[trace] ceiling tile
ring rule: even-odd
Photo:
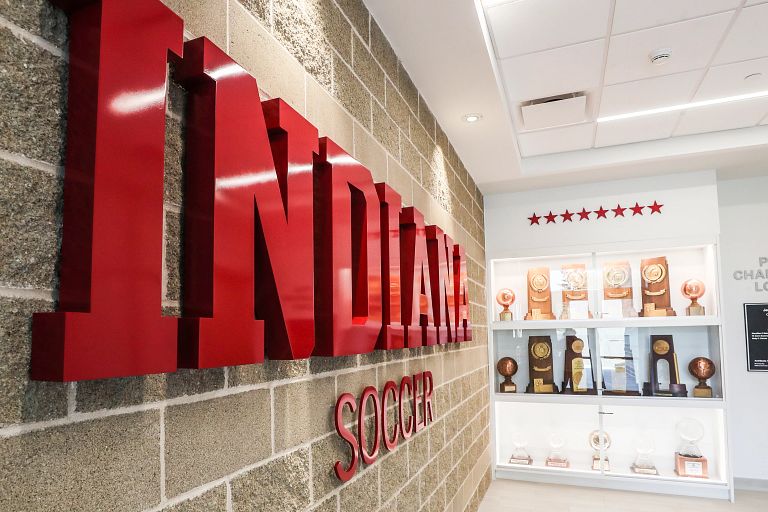
[[[522,157],[592,148],[594,123],[582,124],[532,132],[521,133],[517,136]]]
[[[740,4],[742,0],[644,0],[640,1],[634,0],[617,0],[613,23],[613,33],[618,34],[667,24],[699,17],[734,9]]]
[[[521,0],[488,8],[486,12],[498,58],[505,58],[555,48],[605,37],[608,29],[608,20],[610,9],[610,0]]]
[[[694,109],[684,112],[679,125],[675,131],[674,136],[702,133],[748,127],[757,125],[768,111],[768,99],[755,99]]]
[[[709,69],[695,96],[695,100],[704,100],[737,95],[760,91],[768,90],[768,57],[718,66]],[[745,79],[749,75],[754,75],[758,73],[762,74]]]
[[[719,14],[611,37],[605,79],[606,85],[703,68],[708,64],[732,16],[730,12]],[[664,65],[655,65],[650,62],[649,56],[652,51],[667,48],[671,50],[672,58]]]
[[[740,13],[714,60],[714,64],[720,64],[768,56],[768,38],[766,34],[768,25],[768,4],[763,4],[743,9]]]
[[[595,146],[600,147],[659,139],[670,137],[679,116],[678,112],[650,116],[607,122],[598,124],[596,135]]]
[[[502,74],[509,97],[512,103],[597,88],[601,80],[604,45],[604,40],[599,40],[512,58],[501,61]]]
[[[642,80],[607,86],[603,90],[599,115],[606,116],[684,103],[689,101],[701,77],[701,70],[687,72]]]

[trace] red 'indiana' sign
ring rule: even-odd
[[[183,43],[183,21],[158,0],[53,0],[69,15],[70,27],[67,147],[58,312],[34,314],[31,376],[38,380],[72,381],[175,371],[178,367],[203,368],[259,363],[265,359],[299,359],[312,355],[337,356],[470,340],[465,251],[437,226],[426,226],[418,208],[403,208],[400,196],[385,183],[374,184],[370,172],[327,137],[318,139],[317,129],[280,99],[261,102],[256,79],[204,37]],[[161,316],[165,112],[169,61],[174,61],[177,77],[188,91],[184,216],[184,252],[182,318]]]

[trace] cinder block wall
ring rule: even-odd
[[[65,16],[41,0],[0,0],[0,511],[74,511],[240,511],[475,510],[490,480],[483,218],[483,198],[384,35],[360,0],[164,0],[184,19],[188,38],[206,35],[258,78],[264,98],[281,97],[370,169],[377,181],[384,181],[467,248],[475,341],[464,344],[331,359],[323,358],[129,378],[64,384],[32,382],[28,377],[31,313],[55,309],[57,299],[67,78],[67,26]],[[434,372],[437,421],[341,486],[331,472],[334,460],[348,460],[347,449],[333,430],[331,411],[337,395],[348,390],[358,397],[364,385],[383,382],[425,369]],[[164,314],[178,315],[185,91],[174,85],[169,98],[165,198]]]

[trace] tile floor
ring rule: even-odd
[[[737,491],[735,504],[722,500],[597,489],[569,486],[512,481],[499,479],[492,482],[479,508],[479,512],[718,512],[768,512],[768,492]]]

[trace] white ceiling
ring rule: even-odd
[[[768,90],[768,0],[419,0],[365,0],[481,189],[488,192],[554,185],[569,180],[593,180],[609,161],[616,168],[613,177],[649,172],[673,172],[706,162],[736,168],[768,162],[768,97],[631,119],[597,123],[599,117],[759,91]],[[588,99],[584,122],[529,131],[522,123],[521,102],[570,93],[584,93]],[[673,57],[662,66],[651,64],[649,54],[656,49],[668,49]],[[460,119],[467,112],[482,112],[483,120],[473,126]],[[763,74],[745,81],[745,77],[755,73]]]

